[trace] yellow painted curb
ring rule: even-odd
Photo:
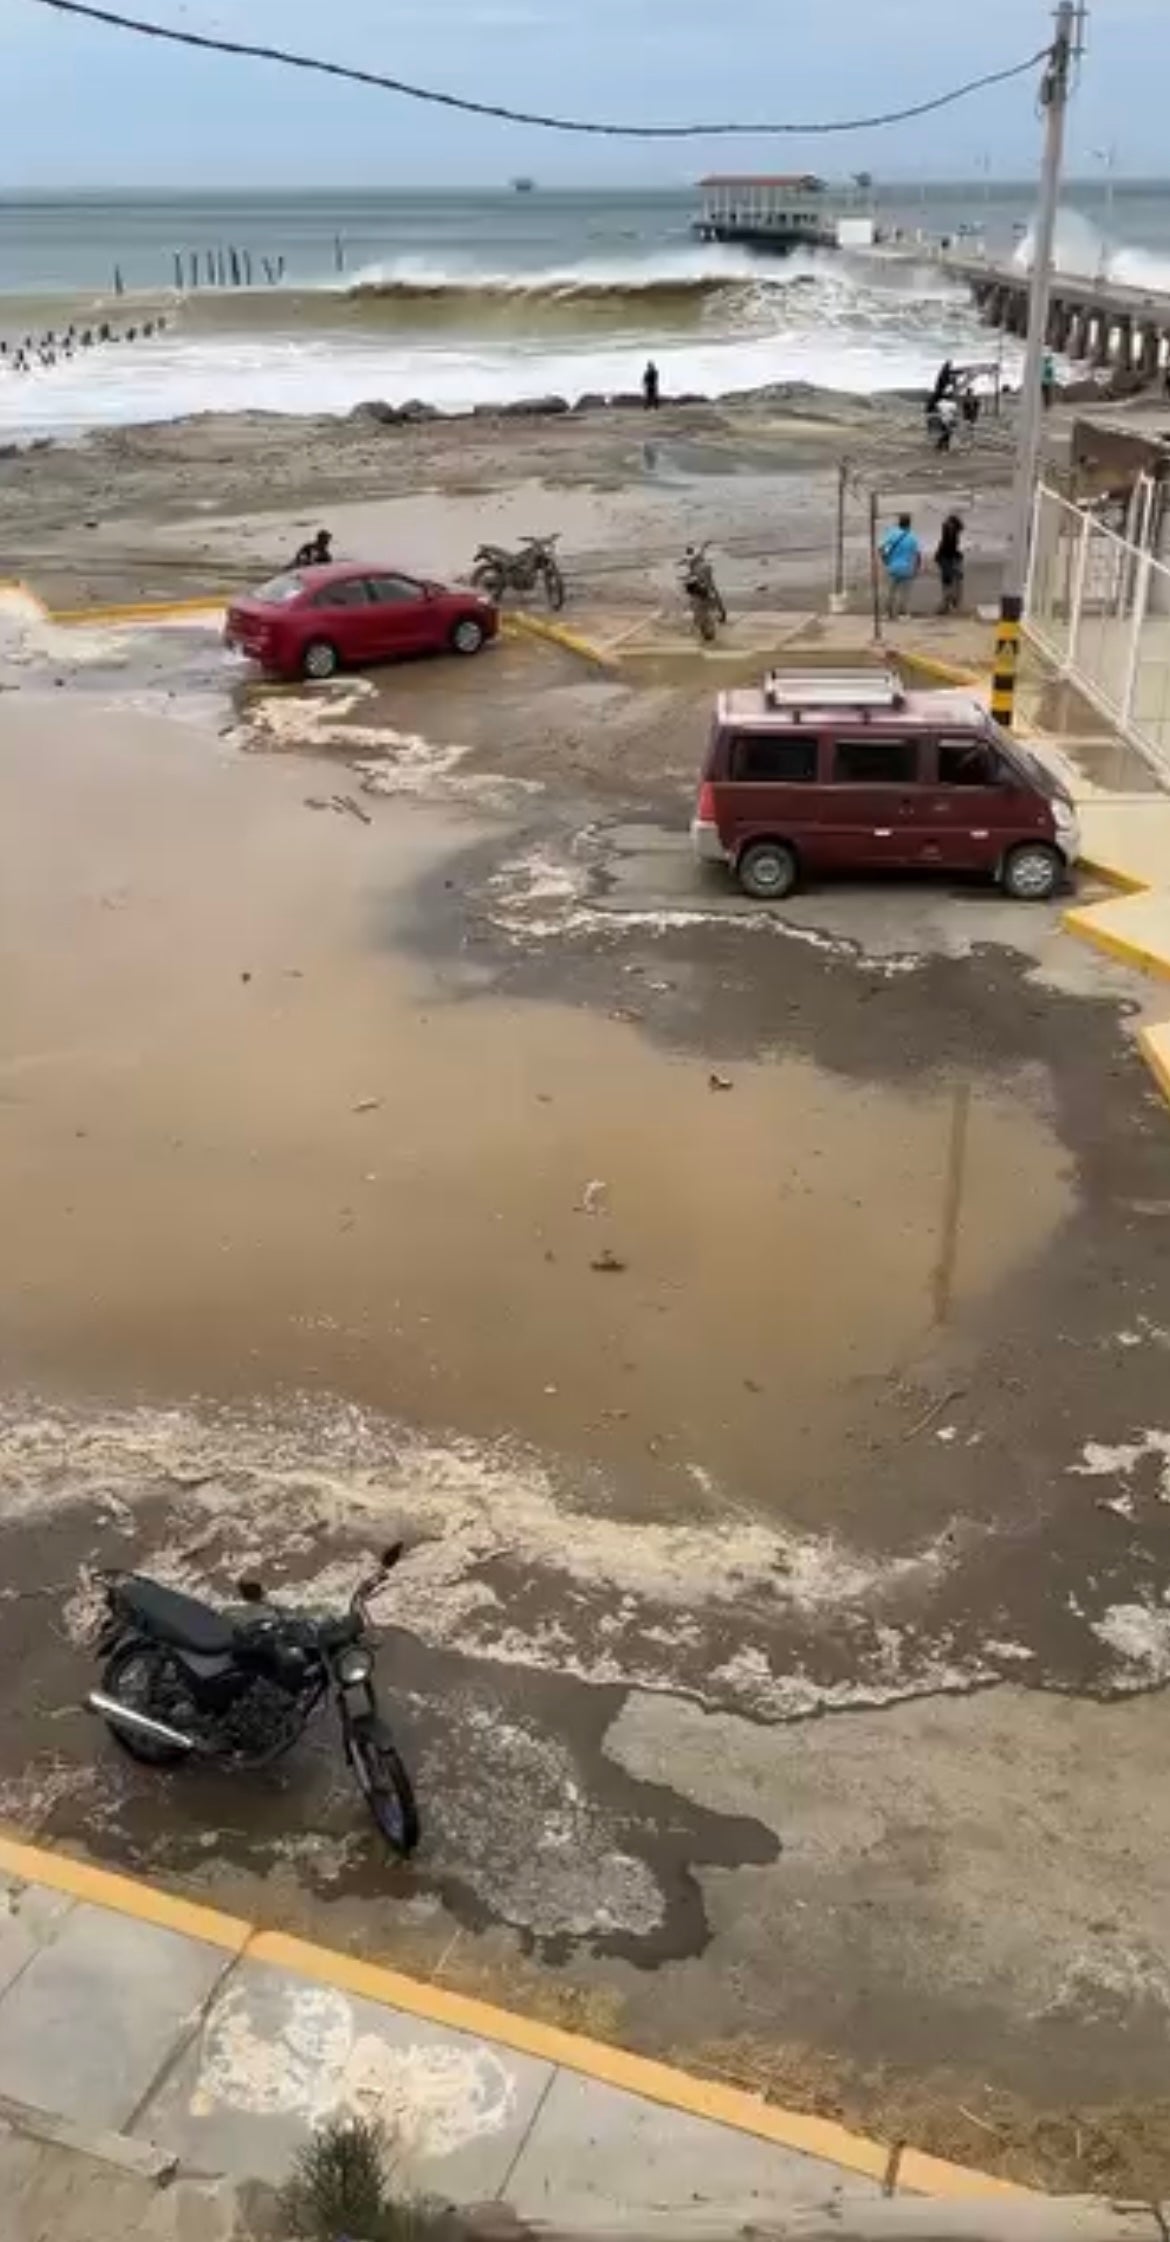
[[[617,656],[594,640],[561,624],[518,610],[501,617],[501,627],[505,635],[519,634],[541,638],[558,645],[601,668],[615,670],[619,665]]]
[[[43,608],[46,617],[55,623],[68,626],[112,622],[128,622],[156,620],[218,611],[226,605],[230,594],[212,593],[202,596],[169,601],[134,603],[63,610]]]
[[[252,1938],[252,1926],[239,1919],[63,1853],[51,1852],[0,1834],[0,1871],[26,1882],[41,1883],[83,1901],[112,1910],[224,1949],[239,1956]]]
[[[487,2040],[654,2102],[882,2181],[890,2163],[890,2146],[845,2128],[839,2122],[772,2104],[740,2088],[702,2078],[654,2060],[287,1934],[260,1930],[242,1920],[73,1857],[0,1835],[0,1870],[26,1882],[42,1884],[82,1900],[214,1945],[237,1957],[278,1968],[434,2024]],[[1036,2199],[1036,2190],[906,2148],[898,2166],[899,2190],[960,2199],[999,2197]]]
[[[127,603],[78,609],[52,609],[24,580],[0,580],[0,591],[16,592],[36,608],[43,620],[65,626],[159,619],[218,610],[226,604],[231,595],[226,593],[210,593],[196,597],[160,602]]]
[[[1129,873],[1114,865],[1082,854],[1078,859],[1078,866],[1090,874],[1103,880],[1124,895],[1149,893],[1149,882],[1137,875]]]
[[[1063,915],[1062,924],[1068,932],[1124,963],[1154,977],[1170,978],[1170,952],[1153,949],[1094,923],[1094,906],[1069,908]]]
[[[901,658],[913,664],[916,669],[936,678],[941,682],[961,686],[975,686],[984,682],[987,673],[976,671],[950,663],[937,657],[919,652],[913,647],[899,645],[891,649],[895,663]]]

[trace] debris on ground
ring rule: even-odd
[[[575,1211],[591,1215],[603,1214],[608,1211],[607,1202],[607,1187],[603,1179],[592,1179],[585,1187],[580,1200],[577,1204]]]
[[[620,1273],[625,1271],[627,1264],[606,1247],[602,1252],[591,1260],[590,1266],[593,1271],[600,1273]]]
[[[713,1091],[731,1091],[734,1085],[730,1078],[712,1070],[708,1077],[708,1086]]]

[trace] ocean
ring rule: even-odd
[[[635,388],[648,355],[657,359],[665,391],[723,392],[788,380],[859,392],[921,385],[943,357],[987,359],[1001,347],[977,321],[967,293],[928,262],[836,251],[768,257],[696,242],[692,192],[541,191],[289,192],[0,196],[0,437],[68,436],[96,426],[162,420],[202,411],[345,412],[361,400],[422,398],[449,412],[517,396]],[[1094,182],[1069,188],[1057,238],[1060,263],[1170,289],[1170,186]],[[986,182],[890,189],[879,197],[879,218],[909,237],[967,230],[1004,257],[1018,252],[1032,213],[1029,190]],[[15,373],[12,352],[26,335],[109,321],[118,340]],[[229,282],[233,248],[240,285],[208,285],[208,256],[222,251]],[[146,338],[125,331],[161,314],[166,327]],[[1009,379],[1017,346],[1003,344]]]

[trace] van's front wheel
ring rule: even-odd
[[[763,901],[775,901],[785,898],[797,884],[799,869],[796,853],[789,845],[779,841],[760,841],[746,848],[737,862],[737,874],[740,886],[752,898]]]
[[[1023,843],[1011,850],[1004,861],[1001,877],[1004,890],[1014,900],[1047,901],[1056,893],[1064,876],[1064,862],[1058,851],[1046,843]]]

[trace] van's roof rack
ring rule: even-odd
[[[893,709],[902,704],[904,689],[899,675],[890,667],[859,667],[850,669],[772,670],[764,678],[763,691],[766,704],[774,709],[821,708]]]

